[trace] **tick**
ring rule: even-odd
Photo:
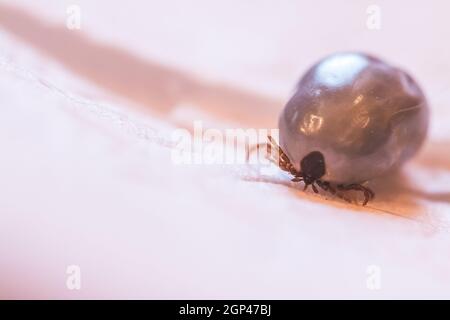
[[[277,150],[276,156],[268,156],[281,169],[291,174],[293,182],[303,182],[305,191],[310,185],[315,193],[319,192],[318,187],[351,203],[345,192],[353,189],[364,194],[363,206],[374,197],[374,193],[362,184],[372,179],[389,174],[401,166],[418,151],[426,136],[429,120],[429,109],[425,96],[416,82],[404,71],[367,54],[349,52],[330,55],[312,66],[300,80],[293,95],[284,108],[279,119],[280,145],[269,135],[266,150]]]

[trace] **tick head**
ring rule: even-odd
[[[300,165],[302,174],[303,174],[303,178],[306,184],[309,184],[320,178],[325,175],[325,162],[324,157],[322,153],[318,151],[313,151],[304,157],[301,161]]]

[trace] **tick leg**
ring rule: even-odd
[[[250,147],[250,148],[246,150],[246,161],[248,164],[250,157],[250,155],[255,151],[259,151],[260,148],[263,147],[269,148],[271,146],[267,143],[261,143],[254,145]]]
[[[341,193],[337,192],[335,188],[332,186],[330,182],[321,180],[316,180],[317,185],[325,191],[326,191],[346,201],[347,202],[351,203],[351,199],[350,199],[346,197]]]
[[[360,184],[356,184],[342,185],[342,184],[337,186],[338,190],[347,191],[354,190],[363,192],[365,198],[363,204],[364,207],[368,202],[368,201],[373,199],[375,195],[373,191],[370,189]]]
[[[302,177],[301,173],[297,171],[286,154],[271,136],[269,134],[268,138],[269,142],[265,143],[261,143],[253,146],[247,150],[246,157],[247,163],[249,160],[250,154],[261,147],[266,147],[267,152],[266,154],[266,158],[276,165],[282,170],[287,172],[293,175],[294,179],[298,179]],[[272,152],[272,150],[277,150],[276,156]]]
[[[372,190],[359,184],[355,184],[343,185],[342,184],[337,186],[337,189],[341,191],[348,191],[352,190],[359,191],[363,192],[365,198],[363,203],[364,207],[368,202],[368,201],[373,199],[375,195]],[[316,182],[323,190],[328,191],[334,195],[338,196],[339,197],[348,202],[351,202],[351,200],[340,193],[336,191],[336,189],[332,187],[330,183],[326,181],[318,180]]]
[[[268,150],[270,155],[272,155],[271,151],[271,147],[278,151],[277,153],[278,159],[278,166],[283,170],[291,174],[295,177],[297,178],[302,176],[301,172],[298,172],[292,164],[292,163],[289,158],[286,154],[282,149],[270,135],[268,135],[268,139],[270,143],[270,147]]]
[[[278,152],[278,156],[282,159],[290,162],[289,159],[285,153],[282,149],[270,135],[268,135],[268,139],[272,148],[273,146]]]
[[[334,189],[328,181],[316,180],[317,185],[323,189],[325,191],[327,191],[333,194],[334,195],[336,194],[336,190]]]
[[[246,155],[246,160],[247,164],[249,162],[250,154],[254,152],[255,151],[259,151],[260,148],[265,147],[267,152],[266,153],[266,158],[279,167],[284,170],[285,166],[285,160],[281,158],[277,158],[273,157],[271,150],[274,146],[269,143],[260,143],[253,146],[249,149],[247,150]]]
[[[318,189],[317,188],[313,182],[311,185],[313,190],[316,194],[319,193]]]

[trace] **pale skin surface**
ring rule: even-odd
[[[51,0],[16,1],[24,10],[15,10],[3,0],[0,5],[0,98],[0,144],[1,148],[0,185],[0,296],[4,298],[412,298],[450,298],[450,152],[448,58],[450,49],[438,39],[446,39],[446,8],[438,4],[406,4],[427,23],[397,26],[395,16],[403,14],[403,4],[380,3],[384,19],[380,31],[369,31],[365,26],[366,6],[325,3],[314,9],[302,4],[267,4],[259,7],[234,4],[213,5],[200,1],[196,6],[174,1],[163,4],[134,3],[126,13],[118,1],[80,1],[84,19],[81,32],[65,29],[65,5]],[[364,209],[325,195],[306,193],[289,185],[289,178],[280,174],[255,180],[244,166],[174,165],[170,149],[139,133],[138,127],[152,128],[166,140],[176,127],[192,128],[193,120],[202,120],[207,128],[272,128],[301,73],[320,57],[334,51],[354,49],[369,51],[409,70],[423,87],[432,110],[430,136],[421,154],[405,167],[402,174],[370,183],[378,197]],[[81,267],[81,290],[66,289],[66,268],[72,264]],[[291,42],[293,33],[299,41]],[[236,27],[229,25],[232,16]],[[330,10],[318,9],[326,5]]]

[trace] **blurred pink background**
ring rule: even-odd
[[[0,2],[0,298],[151,298],[155,299],[240,298],[268,299],[323,298],[450,298],[450,131],[449,122],[450,84],[448,3],[444,1],[316,1],[313,5],[306,1],[157,1],[17,0]],[[400,175],[371,182],[378,198],[365,209],[324,195],[318,196],[287,186],[283,176],[273,184],[247,180],[240,166],[175,165],[166,144],[175,128],[192,128],[193,121],[202,120],[209,128],[276,128],[278,115],[301,74],[323,55],[342,50],[367,51],[409,71],[424,88],[433,111],[429,138],[420,155],[405,167]],[[375,4],[381,13],[380,30],[367,28],[368,7]],[[73,265],[80,267],[81,289],[71,291],[67,267]],[[68,29],[74,9],[80,9],[81,29]]]

